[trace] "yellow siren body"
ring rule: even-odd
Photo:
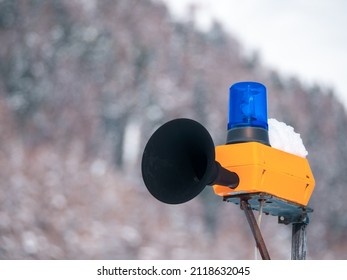
[[[315,181],[307,159],[271,147],[257,142],[247,142],[234,144],[223,145],[215,147],[216,155],[216,159],[224,168],[237,173],[240,179],[239,185],[234,189],[227,187],[218,185],[214,185],[214,191],[217,195],[222,196],[224,200],[238,204],[241,197],[248,199],[253,209],[259,210],[259,201],[264,201],[264,206],[263,211],[268,214],[286,217],[292,219],[294,215],[299,215],[304,211],[313,211],[307,206],[315,185]]]

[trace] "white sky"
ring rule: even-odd
[[[341,0],[253,0],[161,0],[167,3],[174,15],[180,19],[184,19],[188,13],[187,7],[192,3],[197,5],[196,22],[203,30],[208,28],[211,20],[216,19],[222,23],[225,29],[233,34],[247,50],[258,50],[265,65],[278,70],[285,75],[296,76],[302,81],[310,85],[316,82],[323,86],[333,88],[340,100],[347,106],[347,0]]]

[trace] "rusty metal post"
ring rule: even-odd
[[[240,203],[241,207],[245,214],[255,240],[261,256],[263,260],[270,260],[270,256],[268,252],[264,241],[261,232],[257,223],[253,212],[249,204],[246,200],[241,199]]]
[[[299,223],[293,223],[292,226],[292,244],[291,259],[294,260],[305,260],[306,258],[307,244],[307,238],[306,231],[307,223],[301,222]]]

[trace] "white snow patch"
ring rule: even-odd
[[[90,167],[90,171],[93,175],[98,176],[104,176],[107,170],[107,164],[104,160],[100,159],[96,159],[91,165]]]
[[[286,152],[291,153],[304,158],[308,155],[308,153],[304,145],[300,135],[294,131],[294,128],[286,124],[275,119],[272,118],[268,120],[269,130],[268,128],[270,145],[274,148],[285,151]]]
[[[39,245],[38,242],[37,235],[30,231],[25,231],[22,235],[22,246],[25,252],[29,254],[33,254],[37,253]]]
[[[141,137],[140,132],[140,127],[138,123],[134,121],[131,121],[126,128],[125,132],[124,141],[124,148],[123,155],[125,163],[129,166],[131,166],[135,164],[139,153],[140,141]]]

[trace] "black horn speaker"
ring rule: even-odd
[[[208,131],[199,123],[190,119],[176,119],[166,123],[157,129],[151,137],[145,147],[142,159],[142,176],[145,184],[150,193],[156,198],[164,203],[173,204],[177,204],[187,202],[196,196],[208,185],[216,184],[228,186],[234,189],[238,185],[239,179],[237,174],[222,167],[219,163],[215,161],[215,149],[213,141]]]

